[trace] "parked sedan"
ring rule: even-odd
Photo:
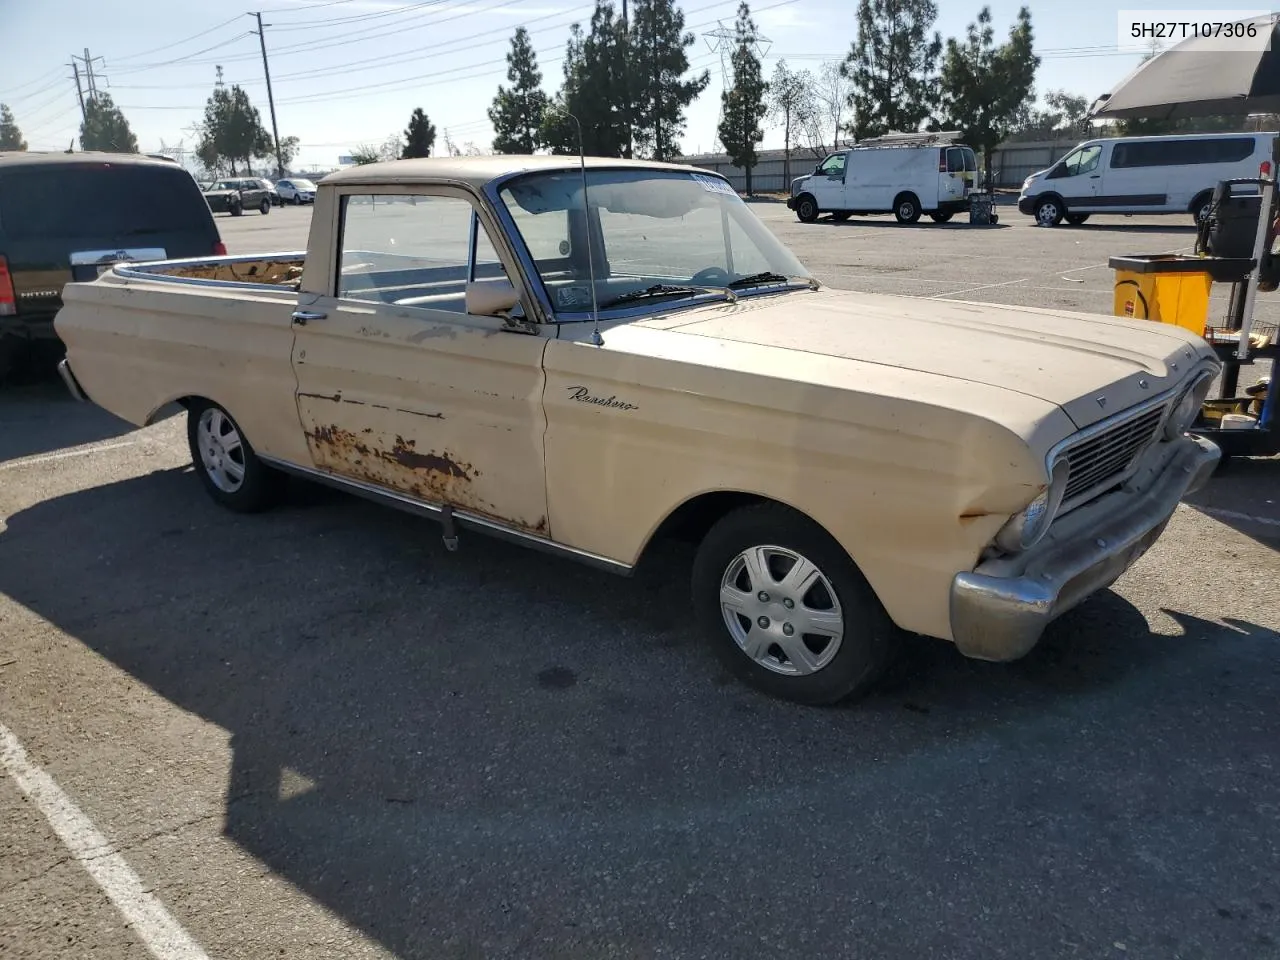
[[[282,203],[289,202],[296,205],[304,203],[313,203],[315,199],[316,186],[312,181],[304,179],[283,179],[276,182],[276,188]]]
[[[203,192],[212,212],[227,212],[234,216],[240,216],[247,209],[258,209],[264,216],[270,212],[271,203],[269,192],[259,185],[259,181],[252,179],[225,179],[216,182],[208,189]]]

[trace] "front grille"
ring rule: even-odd
[[[1162,404],[1119,422],[1067,448],[1062,455],[1069,465],[1068,477],[1063,498],[1063,509],[1070,509],[1124,481],[1141,455],[1154,440],[1167,408]]]

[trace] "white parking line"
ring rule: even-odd
[[[1280,519],[1270,518],[1220,508],[1183,504],[1179,504],[1182,508],[1222,519],[1246,522],[1259,525],[1280,527]]]
[[[4,471],[34,464],[59,460],[72,457],[88,455],[97,452],[136,445],[136,441],[131,440],[90,445],[63,452],[28,457],[17,459],[0,464],[0,471]]]
[[[1030,278],[1021,278],[1014,280],[969,287],[946,293],[933,295],[923,298],[926,299],[946,299],[959,295],[989,289],[1008,286],[1026,282]]]
[[[107,839],[48,774],[31,762],[18,738],[0,722],[0,764],[45,817],[76,861],[80,863],[108,897],[157,960],[209,960],[208,956],[169,913]]]

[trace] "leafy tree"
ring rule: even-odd
[[[743,0],[739,6],[735,29],[735,48],[731,59],[733,70],[732,86],[722,93],[722,117],[718,129],[718,135],[733,164],[744,169],[747,195],[752,195],[752,171],[757,162],[756,145],[763,140],[762,122],[767,114],[766,96],[770,88],[763,78],[760,60],[756,52],[758,32],[751,17],[748,4]]]
[[[542,77],[538,67],[527,29],[520,25],[513,36],[507,58],[507,77],[512,86],[510,90],[500,85],[488,115],[496,134],[493,143],[494,152],[506,154],[532,154],[541,144],[540,131],[548,100],[541,88]]]
[[[816,107],[813,91],[814,80],[808,70],[791,71],[784,60],[780,60],[776,65],[769,92],[769,116],[776,121],[781,121],[784,133],[784,183],[789,185],[791,181],[791,151],[800,131],[811,124]]]
[[[941,36],[935,31],[932,37],[927,34],[937,19],[937,5],[931,0],[860,0],[857,14],[858,34],[841,69],[854,87],[846,103],[854,112],[853,134],[858,139],[895,131],[915,131],[929,118],[936,88],[935,71],[942,48]]]
[[[708,86],[711,77],[707,70],[689,80],[683,79],[689,68],[687,49],[696,42],[695,34],[684,31],[684,13],[670,0],[636,0],[628,38],[631,69],[629,89],[632,108],[632,127],[636,149],[641,154],[655,160],[666,161],[676,159],[679,154],[678,139],[685,130],[685,110]]]
[[[571,25],[564,63],[564,82],[554,101],[554,108],[546,110],[540,134],[543,144],[558,154],[576,154],[578,150],[578,129],[567,115],[571,114],[580,122],[583,151],[590,156],[621,157],[627,155],[630,137],[630,120],[626,106],[627,68],[627,40],[623,22],[616,17],[611,0],[597,0],[589,33],[584,35],[579,24]]]
[[[29,147],[23,138],[10,109],[6,104],[0,103],[0,150],[21,151],[26,151]]]
[[[379,162],[383,159],[381,148],[372,145],[364,144],[357,148],[353,149],[350,155],[353,163],[356,165],[366,165]]]
[[[1026,102],[1014,130],[1008,135],[1010,140],[1028,141],[1053,138],[1083,131],[1089,100],[1085,97],[1072,94],[1064,90],[1053,90],[1044,95],[1044,102],[1047,109],[1034,110],[1029,98]]]
[[[401,158],[424,158],[430,156],[436,140],[436,129],[421,107],[414,109],[404,135],[406,142],[400,154]]]
[[[289,136],[280,140],[280,160],[285,170],[289,170],[292,164],[297,158],[300,151],[300,142],[298,136]]]
[[[271,135],[263,126],[259,112],[252,104],[246,92],[238,84],[228,88],[216,87],[206,103],[200,138],[197,145],[197,155],[206,166],[215,169],[226,165],[234,177],[239,163],[248,171],[252,157],[262,158],[274,156],[274,147]]]
[[[981,152],[988,162],[992,150],[1006,139],[1015,126],[1033,89],[1035,73],[1040,61],[1033,51],[1033,33],[1029,8],[1022,7],[1005,43],[995,47],[990,7],[983,6],[975,22],[968,26],[966,40],[962,43],[953,38],[948,40],[941,76],[941,98],[948,126],[961,130],[964,141]]]
[[[109,94],[99,93],[85,102],[85,114],[80,131],[81,149],[126,153],[138,153],[138,142],[122,112],[114,104]]]

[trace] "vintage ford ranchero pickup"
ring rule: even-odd
[[[778,697],[825,704],[865,691],[885,667],[899,629],[952,641],[968,657],[1007,661],[1027,654],[1052,618],[1112,583],[1160,536],[1181,498],[1207,481],[1220,456],[1215,445],[1186,433],[1219,366],[1204,341],[1172,325],[1031,308],[875,295],[822,288],[719,175],[681,165],[611,160],[504,156],[393,161],[344,170],[320,183],[306,253],[118,265],[92,282],[68,284],[54,327],[68,348],[62,373],[71,391],[140,426],[175,402],[186,408],[193,464],[210,495],[233,510],[268,506],[284,473],[299,474],[438,519],[451,549],[460,529],[482,529],[625,574],[659,536],[696,537],[691,603],[711,643],[739,677]]]

